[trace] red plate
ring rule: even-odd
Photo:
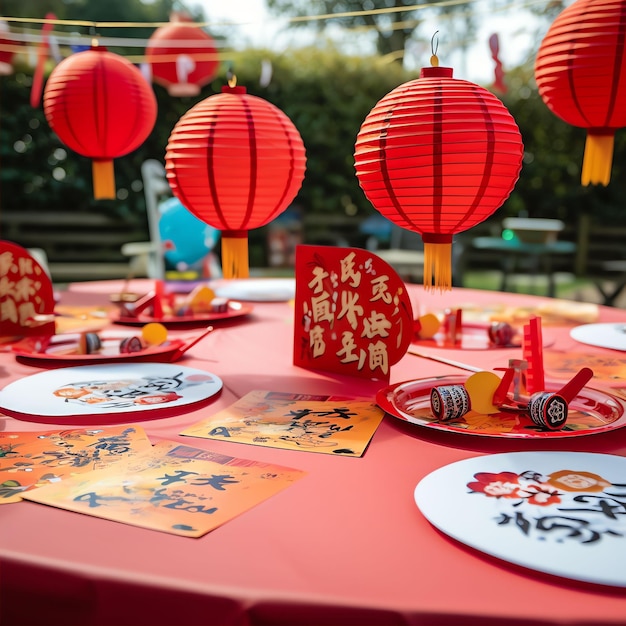
[[[227,311],[194,315],[179,316],[171,315],[165,315],[160,318],[155,318],[151,316],[140,314],[136,317],[126,316],[121,315],[112,321],[118,324],[136,326],[142,326],[150,322],[159,322],[167,327],[180,326],[202,325],[209,322],[233,319],[249,315],[253,309],[253,305],[234,301],[229,301]]]
[[[98,353],[90,354],[80,354],[72,352],[78,341],[78,336],[73,334],[57,335],[51,337],[49,342],[40,338],[30,338],[13,345],[13,351],[17,359],[27,364],[42,367],[47,367],[96,364],[114,362],[154,362],[163,363],[174,362],[182,357],[187,350],[211,330],[207,329],[204,333],[196,334],[192,337],[179,337],[170,339],[161,345],[148,347],[139,352],[119,353],[119,346],[122,339],[138,333],[105,331],[98,333],[102,346]]]
[[[609,391],[585,387],[570,404],[567,421],[563,429],[555,431],[540,430],[524,411],[505,410],[493,415],[485,415],[471,411],[461,418],[445,422],[438,422],[432,414],[430,407],[430,392],[433,387],[445,385],[463,385],[469,376],[460,375],[427,378],[398,383],[380,390],[376,398],[377,405],[394,418],[417,425],[433,429],[463,434],[496,437],[529,438],[550,439],[594,434],[609,431],[626,425],[626,401]],[[546,382],[546,391],[557,391],[563,386],[562,382]]]
[[[515,329],[516,333],[511,344],[505,345],[498,345],[490,341],[489,334],[489,328],[490,324],[470,323],[471,324],[463,324],[462,332],[455,343],[448,341],[446,334],[442,332],[437,333],[433,338],[427,339],[416,339],[411,342],[426,347],[470,350],[496,350],[519,347],[522,347],[522,329]],[[553,344],[554,338],[548,333],[542,330],[543,347],[547,347]]]

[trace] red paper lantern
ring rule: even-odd
[[[150,86],[136,67],[126,59],[95,45],[91,50],[76,53],[65,59],[54,69],[49,78],[44,91],[44,113],[51,128],[67,147],[82,155],[93,159],[94,198],[115,198],[113,159],[132,152],[144,142],[154,127],[157,111],[156,99]]]
[[[248,94],[242,86],[224,86],[221,93],[208,97],[194,106],[181,117],[170,135],[165,158],[167,177],[173,192],[186,208],[202,220],[222,232],[222,255],[223,275],[228,278],[248,276],[247,232],[270,222],[285,210],[301,187],[305,169],[305,150],[300,134],[292,122],[280,109],[263,99]]]
[[[13,72],[13,59],[16,49],[20,44],[20,42],[16,41],[12,35],[6,23],[0,20],[0,75],[11,75]]]
[[[510,194],[519,176],[523,152],[521,134],[512,116],[495,95],[474,83],[453,78],[453,69],[444,67],[422,68],[420,78],[400,85],[381,99],[364,120],[357,137],[355,153],[356,174],[365,195],[380,213],[401,227],[420,233],[424,243],[424,286],[451,289],[451,250],[453,235],[468,229],[484,220],[500,207]]]
[[[158,28],[149,39],[145,57],[151,66],[153,81],[166,88],[170,96],[197,96],[200,92],[200,88],[208,83],[215,77],[219,64],[218,55],[213,39],[197,25],[193,24],[187,16],[177,13],[173,13],[170,24]]]
[[[540,46],[535,63],[535,77],[541,97],[552,112],[568,124],[587,129],[587,134],[581,178],[582,185],[597,184],[607,185],[610,180],[615,130],[626,125],[626,0],[578,0],[559,14],[549,29]]]

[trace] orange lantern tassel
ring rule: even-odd
[[[452,286],[452,242],[429,241],[427,236],[423,234],[424,246],[424,269],[423,282],[424,286],[427,291],[433,291],[437,289],[441,292],[445,290],[450,290]]]
[[[92,160],[92,172],[94,195],[94,199],[115,199],[116,195],[113,160]]]
[[[586,139],[582,168],[581,181],[582,185],[597,184],[607,186],[610,181],[611,171],[613,158],[614,134],[603,134],[595,132],[588,132]]]
[[[247,278],[249,274],[248,239],[247,231],[223,231],[221,244],[222,248],[222,270],[224,278]]]

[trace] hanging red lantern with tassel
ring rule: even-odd
[[[185,207],[203,221],[221,231],[222,269],[225,278],[247,277],[249,273],[248,252],[248,231],[269,223],[286,209],[299,190],[304,177],[306,159],[304,146],[300,134],[290,119],[277,107],[261,98],[247,94],[245,87],[235,85],[237,80],[231,80],[221,93],[213,95],[196,104],[179,119],[170,136],[165,157],[167,178],[173,192]]]
[[[94,195],[95,199],[115,199],[115,187],[113,159],[132,152],[144,142],[151,132],[156,121],[157,107],[155,95],[138,68],[124,58],[94,44],[91,49],[73,54],[57,65],[50,75],[44,91],[44,113],[51,128],[68,148],[93,160],[93,175]]]
[[[150,64],[153,81],[166,88],[169,94],[176,97],[195,96],[199,94],[201,87],[207,84],[215,77],[220,63],[214,40],[185,14],[174,12],[170,19],[171,23],[160,27],[149,38],[146,50],[146,60]]]
[[[424,244],[424,287],[450,290],[452,283],[451,257],[453,236],[478,224],[497,210],[509,196],[519,176],[523,153],[521,134],[511,114],[495,95],[474,83],[454,78],[452,68],[438,67],[438,58],[432,55],[433,67],[422,68],[420,78],[403,84],[391,91],[379,101],[365,119],[358,134],[355,149],[356,176],[367,198],[380,213],[402,228],[420,233]]]
[[[540,95],[547,106],[555,115],[570,125],[587,129],[587,134],[580,182],[586,186],[590,184],[608,185],[610,180],[615,130],[626,126],[626,0],[577,0],[559,14],[548,30],[539,48],[535,64],[535,78]]]

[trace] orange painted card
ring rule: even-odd
[[[383,411],[372,402],[365,400],[334,399],[258,390],[249,393],[228,408],[184,430],[182,435],[252,444],[278,448],[350,456],[362,456],[384,415]]]
[[[135,425],[121,425],[116,427],[71,429],[40,432],[0,432],[0,505],[20,501],[25,491],[42,485],[58,482],[70,476],[105,467],[115,462],[129,458],[141,451],[151,449],[151,443],[142,427]]]
[[[304,472],[281,466],[232,457],[168,441],[164,441],[124,463],[70,478],[59,483],[35,489],[24,494],[25,499],[75,512],[173,534],[190,537],[200,537],[284,489],[304,476]]]

